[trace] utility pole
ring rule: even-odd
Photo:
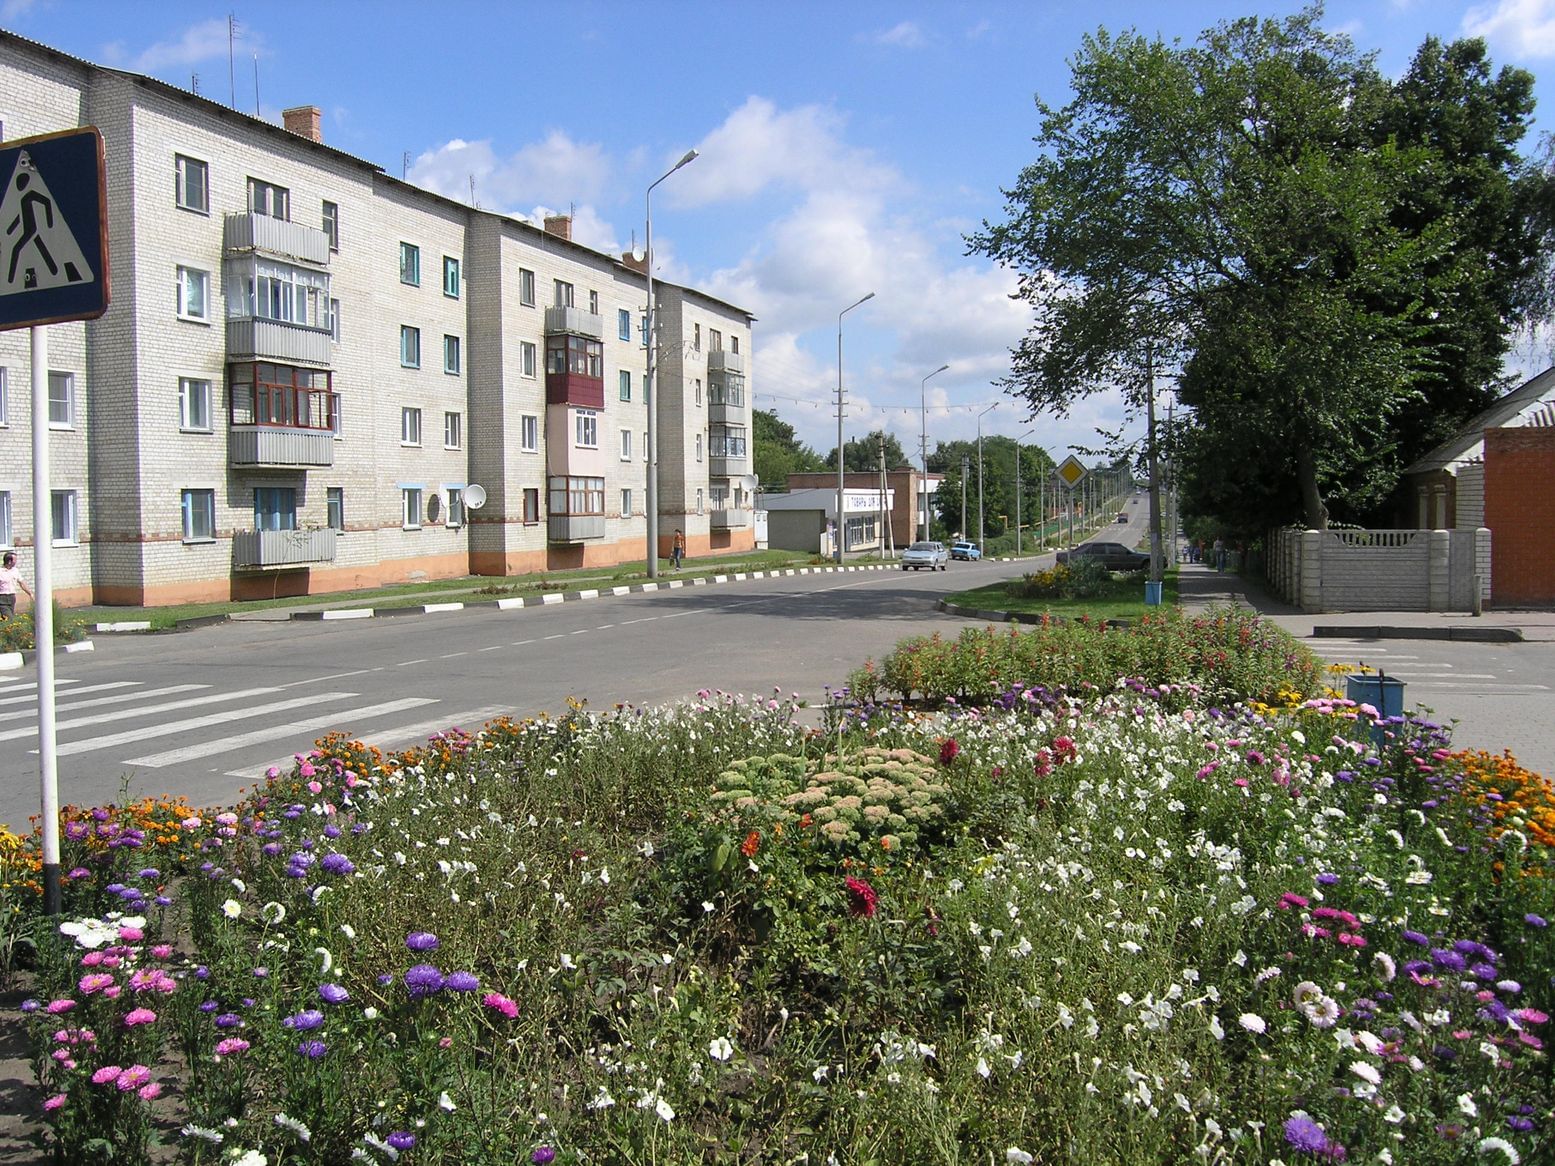
[[[961,487],[962,485],[960,537],[965,538],[967,533],[966,507],[967,503],[967,479],[969,475],[970,459],[968,455],[964,454],[962,460]]]
[[[1161,540],[1161,498],[1157,446],[1154,392],[1153,347],[1147,342],[1146,349],[1147,433],[1147,471],[1150,479],[1149,496],[1150,549],[1150,580],[1158,584],[1163,578],[1163,564]]]

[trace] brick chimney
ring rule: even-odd
[[[647,267],[645,255],[640,257],[635,255],[631,252],[626,252],[621,254],[621,261],[623,265],[640,274],[646,275]]]
[[[287,131],[315,142],[322,143],[321,120],[321,109],[316,106],[302,106],[284,110],[282,114],[284,127]]]
[[[544,231],[564,240],[571,241],[572,216],[568,215],[551,215],[544,218]]]

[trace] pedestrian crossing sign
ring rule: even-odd
[[[103,141],[95,126],[19,140],[0,146],[0,287],[0,330],[95,318],[106,312],[109,297],[106,198]]]

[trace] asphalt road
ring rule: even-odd
[[[335,729],[384,747],[404,746],[453,725],[472,730],[495,716],[560,713],[571,696],[603,709],[620,702],[648,705],[690,698],[701,688],[749,694],[796,693],[815,705],[865,659],[883,656],[902,638],[939,629],[952,636],[969,622],[934,610],[940,596],[1029,569],[1029,563],[954,563],[947,572],[865,571],[785,576],[577,601],[505,612],[487,609],[330,622],[235,622],[176,634],[96,637],[94,652],[56,656],[57,762],[61,803],[97,805],[126,796],[183,795],[196,805],[230,804],[272,764],[289,765],[292,754]],[[39,808],[35,671],[0,673],[0,822],[19,829]]]

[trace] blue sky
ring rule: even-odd
[[[1221,19],[1295,12],[1296,3],[955,2],[624,0],[271,1],[212,5],[166,0],[0,0],[0,26],[97,63],[144,72],[254,113],[273,121],[289,105],[320,105],[326,142],[450,196],[496,210],[528,217],[572,209],[577,239],[612,254],[642,243],[645,188],[690,147],[702,155],[653,192],[656,271],[724,297],[757,315],[753,385],[757,407],[773,409],[819,451],[835,446],[838,313],[870,291],[875,299],[848,313],[843,330],[849,437],[884,427],[916,458],[923,376],[948,363],[928,384],[928,441],[974,437],[981,411],[983,435],[1025,436],[1059,458],[1121,422],[1115,399],[1094,397],[1064,419],[1029,413],[994,387],[1028,321],[1009,274],[965,253],[964,234],[1003,214],[1001,191],[1034,155],[1035,95],[1059,105],[1067,98],[1067,61],[1087,31],[1131,29],[1189,41]],[[1397,76],[1425,36],[1485,35],[1494,61],[1540,72],[1555,52],[1555,0],[1333,0],[1324,17]],[[1555,106],[1536,123],[1536,138],[1555,126]],[[229,71],[227,13],[239,30]]]

